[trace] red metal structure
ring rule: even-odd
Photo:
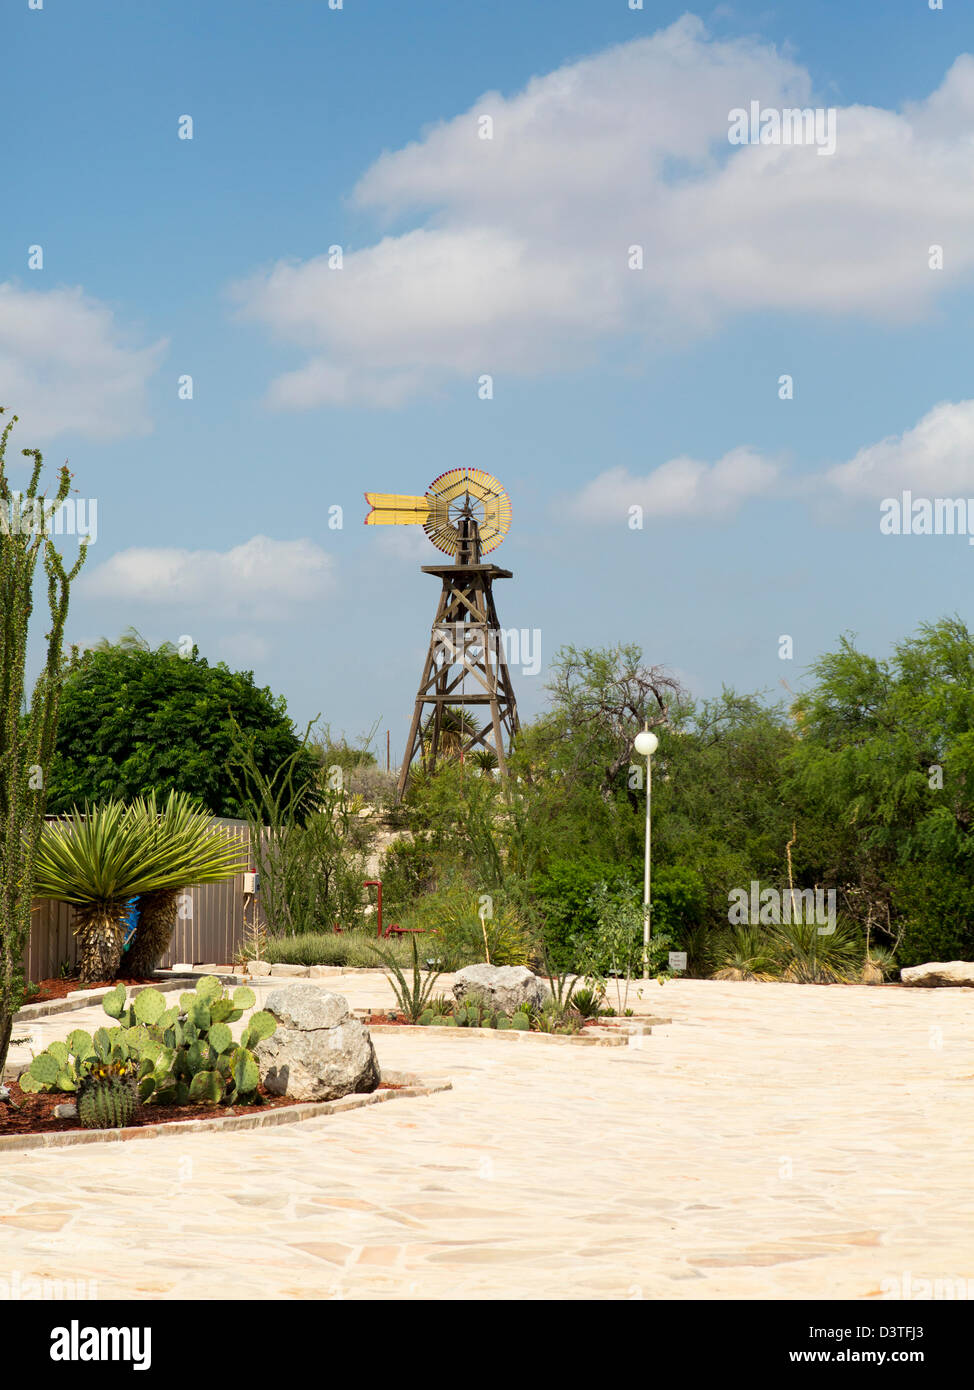
[[[384,931],[382,920],[382,880],[363,881],[363,887],[377,887],[377,938],[390,937],[395,936],[400,937],[406,934],[424,934],[431,929],[417,928],[403,928],[397,924],[390,924]]]

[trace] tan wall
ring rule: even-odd
[[[177,963],[231,964],[243,937],[245,900],[242,874],[223,883],[191,887],[187,892],[189,902],[177,923],[170,952],[160,963],[165,966]],[[73,911],[68,905],[50,900],[36,900],[34,907],[30,940],[25,965],[26,978],[36,981],[56,976],[62,962],[67,961],[74,967],[77,956],[77,940],[71,928]],[[249,846],[249,832],[245,821],[214,819],[214,827],[222,831],[227,839],[236,839]],[[248,918],[254,911],[253,900],[248,900]]]

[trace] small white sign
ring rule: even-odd
[[[670,971],[685,971],[687,966],[687,952],[670,952],[668,956],[668,963]]]

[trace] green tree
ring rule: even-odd
[[[634,738],[644,725],[663,724],[683,694],[680,683],[660,666],[646,667],[638,644],[621,644],[605,649],[563,647],[554,658],[548,689],[551,699],[550,711],[538,721],[536,734],[539,754],[558,764],[563,778],[595,784],[605,800],[621,789],[636,803],[626,775],[633,759]]]
[[[727,927],[728,895],[732,888],[744,887],[752,880],[780,880],[786,873],[785,849],[797,808],[786,783],[785,762],[796,738],[784,711],[764,705],[756,695],[742,695],[726,688],[718,698],[694,703],[686,701],[672,713],[669,727],[659,730],[660,746],[653,762],[653,854],[657,867],[681,866],[703,884],[706,914],[714,926]]]
[[[256,685],[252,673],[232,672],[223,662],[211,667],[195,648],[183,656],[168,642],[154,650],[132,632],[116,644],[105,643],[83,652],[74,651],[64,683],[60,725],[49,790],[48,811],[62,814],[77,805],[172,791],[189,791],[215,816],[241,818],[246,815],[228,768],[234,742],[233,723],[252,738],[257,769],[269,775],[301,747],[283,699]],[[292,773],[296,791],[314,779],[317,764],[312,752],[303,750]]]
[[[71,476],[66,466],[59,469],[57,490],[50,501],[40,489],[43,460],[39,450],[21,451],[34,462],[25,492],[11,493],[5,461],[8,438],[17,417],[13,415],[0,434],[0,1074],[2,1078],[13,1022],[22,992],[22,961],[29,937],[35,859],[43,820],[49,773],[56,736],[63,669],[62,646],[71,585],[84,561],[86,548],[83,543],[74,565],[67,570],[47,531],[46,522],[69,494]],[[47,635],[46,661],[27,708],[25,671],[29,623],[33,606],[33,584],[39,559],[46,574],[50,629]]]
[[[851,881],[876,921],[884,898],[901,966],[933,958],[974,958],[974,637],[959,616],[921,625],[917,634],[897,644],[888,660],[881,661],[859,650],[849,637],[812,667],[816,685],[795,702],[800,734],[790,764],[796,788],[834,825],[831,868],[840,884]]]

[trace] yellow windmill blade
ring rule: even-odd
[[[448,555],[456,556],[460,545],[460,520],[466,517],[476,521],[481,554],[486,554],[502,542],[511,524],[512,510],[509,496],[498,480],[482,470],[471,468],[456,468],[439,475],[431,484],[424,497],[389,494],[366,493],[365,498],[372,508],[364,520],[366,525],[390,525],[421,524],[434,545]]]

